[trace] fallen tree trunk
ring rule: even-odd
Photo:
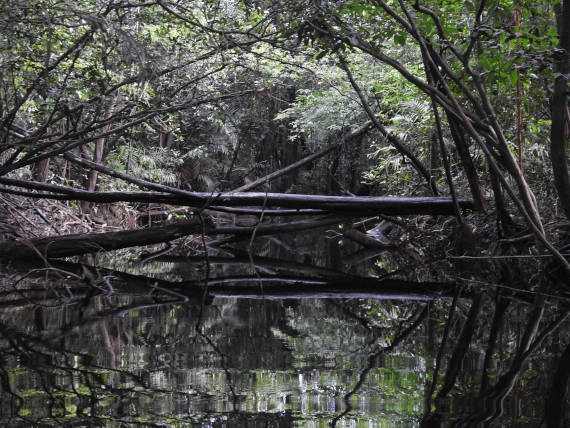
[[[202,227],[197,220],[184,223],[160,227],[129,231],[102,233],[67,235],[41,238],[29,240],[9,241],[0,241],[0,260],[8,260],[43,257],[48,258],[64,257],[115,250],[125,248],[152,244],[170,241],[187,235],[200,233]]]
[[[191,192],[180,190],[175,194],[160,192],[91,192],[57,185],[0,177],[0,184],[56,193],[53,195],[29,193],[30,197],[48,198],[68,200],[84,200],[101,203],[128,202],[157,203],[205,208],[210,206],[239,207],[249,206],[291,208],[298,209],[319,209],[331,212],[346,213],[357,212],[363,215],[371,214],[400,215],[455,215],[451,198],[443,197],[385,197],[363,196],[336,196],[301,194],[267,193],[260,192],[228,193]],[[462,209],[474,209],[474,205],[470,198],[457,198]],[[0,192],[10,190],[0,188]]]
[[[277,224],[258,225],[253,227],[227,226],[217,227],[207,223],[202,224],[197,220],[191,220],[186,222],[164,226],[128,231],[58,236],[16,241],[0,241],[0,260],[7,260],[42,257],[46,258],[53,258],[73,256],[104,251],[111,251],[119,249],[168,242],[189,235],[197,235],[203,232],[207,235],[234,235],[241,236],[250,235],[255,231],[256,235],[272,234],[299,231],[316,228],[338,223],[344,221],[343,217],[333,216],[326,216],[321,218]]]
[[[260,207],[240,208],[230,207],[220,207],[212,206],[207,209],[201,210],[201,214],[208,217],[225,219],[230,221],[236,225],[256,225],[259,221],[259,217],[263,214],[264,218],[273,217],[302,216],[309,216],[326,215],[329,213],[325,210],[303,209],[263,209]],[[193,214],[192,208],[186,207],[173,208],[160,210],[157,209],[146,212],[140,212],[137,218],[138,225],[142,225],[163,222],[169,220],[173,215],[182,216],[189,216]]]

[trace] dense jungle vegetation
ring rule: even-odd
[[[570,268],[559,249],[567,237],[570,202],[567,155],[568,121],[568,2],[482,1],[440,1],[238,2],[10,1],[1,5],[0,179],[6,207],[3,229],[12,237],[30,237],[52,231],[92,231],[93,222],[131,230],[142,212],[163,211],[176,204],[203,210],[212,205],[287,207],[286,201],[273,201],[271,194],[248,198],[221,200],[219,192],[258,190],[291,194],[399,196],[452,196],[458,242],[472,239],[470,221],[494,242],[501,238],[520,238],[541,253],[548,251],[563,271]],[[35,208],[38,213],[23,221],[9,202],[9,194],[68,203]],[[469,220],[460,212],[458,197],[467,196],[486,218]],[[289,203],[290,208],[335,211],[333,207],[316,204],[310,199]],[[283,169],[302,159],[308,160],[306,169]],[[498,227],[492,231],[483,228],[494,215]],[[350,212],[368,211],[355,200]],[[185,212],[173,210],[168,218]]]

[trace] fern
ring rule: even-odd
[[[182,158],[178,152],[172,149],[157,147],[146,150],[138,146],[132,147],[124,145],[119,147],[108,155],[107,160],[107,165],[119,171],[126,172],[136,177],[162,184],[175,185],[178,179],[178,172],[183,162]]]

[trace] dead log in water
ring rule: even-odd
[[[207,235],[223,235],[246,236],[250,235],[255,231],[256,235],[272,234],[301,231],[335,224],[343,221],[344,217],[334,216],[325,216],[320,218],[277,224],[263,224],[252,227],[230,226],[216,226],[206,222],[203,224],[196,219],[176,224],[129,231],[81,234],[48,237],[29,240],[5,241],[0,241],[0,260],[9,260],[41,257],[46,258],[54,258],[65,257],[116,250],[126,248],[168,242],[189,235],[199,235],[203,233]]]
[[[9,260],[41,257],[46,258],[52,258],[72,256],[146,245],[170,241],[191,234],[200,233],[201,227],[197,220],[184,223],[159,227],[129,231],[100,233],[90,233],[47,237],[28,240],[8,241],[0,241],[0,260]]]
[[[184,236],[204,233],[208,235],[229,235],[240,236],[251,235],[254,229],[258,235],[300,231],[340,223],[346,219],[380,211],[387,214],[403,215],[408,214],[454,214],[451,198],[414,198],[352,197],[249,193],[242,194],[222,194],[213,198],[217,205],[232,206],[273,205],[290,208],[312,208],[328,210],[343,216],[328,216],[277,224],[263,224],[249,227],[237,226],[215,226],[208,223],[203,226],[196,220],[139,230],[93,234],[69,235],[17,241],[3,241],[0,246],[0,259],[12,259],[32,257],[64,257],[171,241]],[[169,199],[170,203],[177,202],[171,198],[180,198],[179,195],[162,194],[161,198]],[[83,192],[87,196],[115,192]],[[464,207],[472,208],[471,200],[462,200]],[[123,198],[129,194],[117,192]]]
[[[248,192],[221,193],[191,192],[179,189],[174,193],[150,191],[146,192],[93,192],[57,185],[0,177],[0,184],[28,189],[51,192],[50,194],[42,193],[26,192],[26,196],[33,197],[66,200],[81,200],[99,203],[125,202],[154,203],[195,207],[201,209],[214,206],[221,207],[252,207],[302,209],[318,209],[336,213],[348,213],[396,215],[455,215],[451,198],[443,197],[386,197],[364,196],[329,196],[325,195]],[[472,200],[468,198],[457,198],[462,209],[475,209]],[[0,188],[0,192],[10,193],[10,188]]]

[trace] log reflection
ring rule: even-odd
[[[551,427],[568,417],[564,394],[568,379],[568,308],[565,301],[506,289],[478,290],[466,283],[412,281],[394,277],[380,280],[319,265],[306,258],[306,263],[246,253],[229,247],[222,256],[212,253],[208,258],[210,273],[205,282],[204,257],[160,254],[144,263],[133,263],[144,270],[134,273],[59,260],[29,263],[11,263],[0,294],[1,423],[7,426],[22,424],[70,425],[139,424],[152,427],[164,422],[200,425],[205,423],[286,426],[309,421],[339,426],[354,420],[372,421],[387,417],[393,424],[413,422],[426,427],[513,424],[521,414],[527,415],[536,390],[542,387],[539,406],[531,409]],[[532,378],[534,371],[551,370],[544,382]],[[397,412],[389,412],[391,400],[399,406]],[[404,358],[411,359],[402,369],[398,364]],[[409,415],[401,409],[407,401]]]

